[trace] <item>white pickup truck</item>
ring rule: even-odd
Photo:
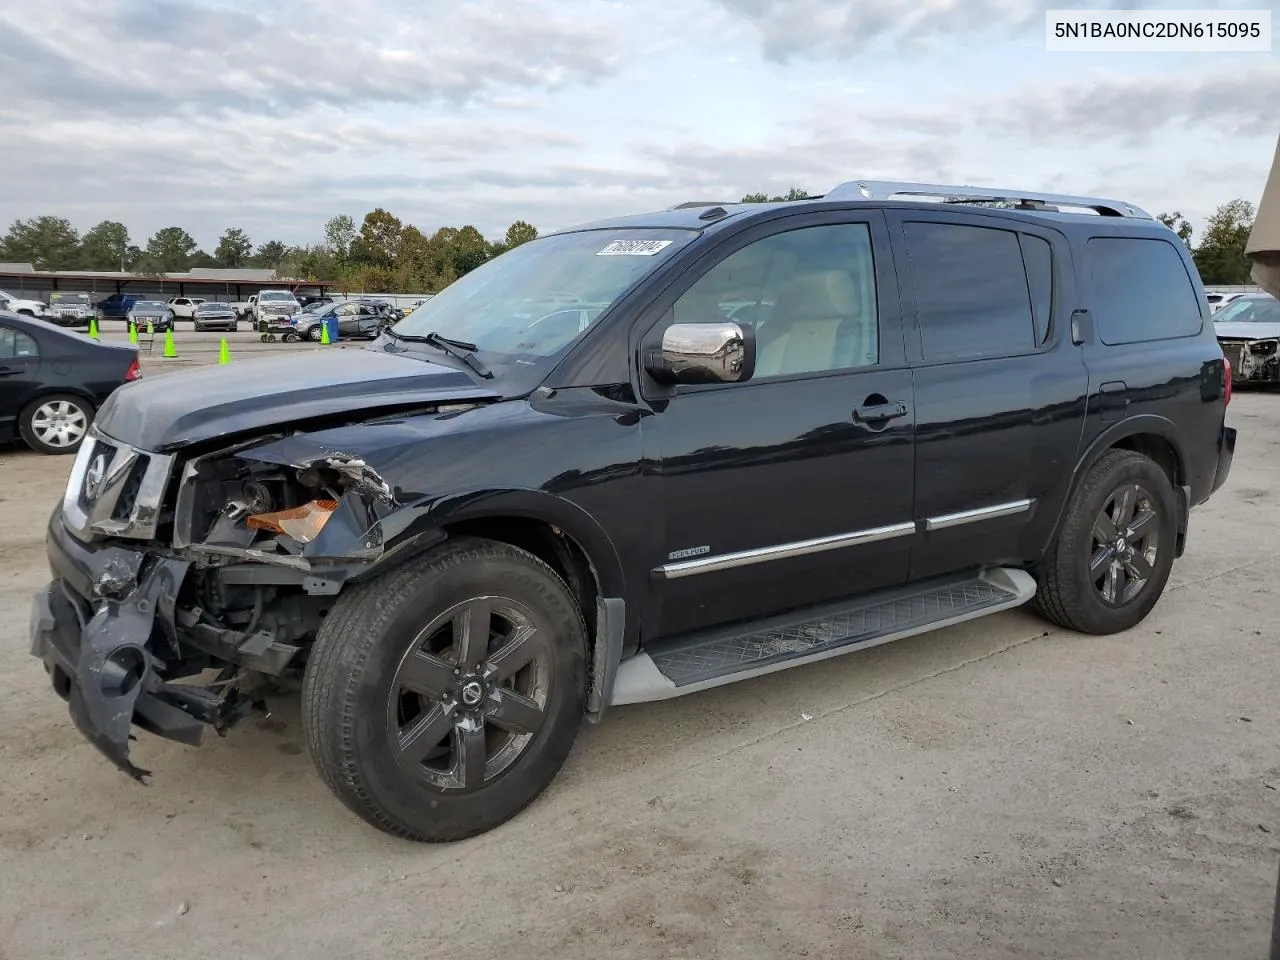
[[[273,319],[292,316],[301,311],[301,305],[292,291],[279,289],[273,290],[260,290],[257,295],[250,297],[252,320],[256,328],[264,328]]]
[[[33,317],[44,317],[49,315],[49,306],[41,300],[29,299],[17,296],[0,289],[0,309],[5,309],[12,312]]]

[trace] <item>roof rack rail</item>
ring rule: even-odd
[[[730,202],[718,201],[691,201],[682,203],[666,208],[667,211],[671,211],[704,207],[728,206]]]
[[[889,200],[898,197],[936,197],[950,203],[964,203],[978,201],[1006,201],[1020,203],[1024,208],[1039,209],[1061,205],[1092,209],[1100,215],[1144,219],[1154,219],[1148,212],[1128,202],[1103,198],[968,186],[889,181],[857,180],[839,184],[825,195],[825,199],[844,199]]]

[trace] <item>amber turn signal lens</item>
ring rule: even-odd
[[[319,534],[337,506],[337,500],[314,500],[299,507],[248,516],[247,526],[252,529],[261,529],[284,534],[302,543],[310,542]]]

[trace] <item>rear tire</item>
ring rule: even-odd
[[[1035,600],[1036,609],[1053,623],[1083,633],[1099,635],[1121,632],[1141,623],[1160,598],[1172,569],[1177,533],[1177,503],[1173,486],[1163,469],[1149,458],[1128,450],[1112,450],[1100,458],[1087,472],[1072,499],[1058,537],[1038,574],[1039,584]]]
[[[569,754],[584,715],[586,631],[581,614],[567,586],[550,567],[526,551],[499,542],[461,538],[343,594],[326,618],[309,656],[303,683],[303,725],[314,762],[331,788],[348,807],[372,825],[392,835],[427,842],[457,841],[491,829],[519,813],[547,787]]]
[[[19,431],[26,444],[34,450],[46,455],[61,455],[75,453],[81,445],[93,420],[94,410],[91,404],[82,398],[71,394],[52,394],[37,398],[22,411],[19,418]]]

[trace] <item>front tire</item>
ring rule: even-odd
[[[322,331],[320,325],[316,325],[308,328],[306,335],[308,340],[312,342],[320,342],[322,337]]]
[[[1072,499],[1060,533],[1040,572],[1035,604],[1040,613],[1055,624],[1086,634],[1110,634],[1126,630],[1143,621],[1160,597],[1172,570],[1177,536],[1177,501],[1173,487],[1165,471],[1151,459],[1130,450],[1111,450],[1090,467]]]
[[[303,725],[313,759],[329,786],[349,808],[376,827],[393,835],[426,842],[457,841],[491,829],[519,813],[550,784],[572,747],[584,713],[586,628],[571,591],[550,567],[528,552],[499,542],[461,538],[343,594],[325,620],[309,656],[303,683]]]
[[[78,450],[86,436],[94,415],[92,406],[82,398],[68,394],[54,394],[41,397],[29,404],[22,412],[19,419],[19,431],[27,445],[38,452],[50,455],[72,454]]]

